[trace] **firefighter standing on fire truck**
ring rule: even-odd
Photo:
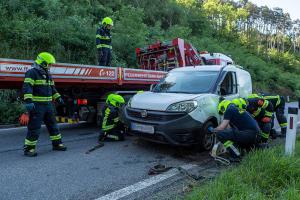
[[[119,113],[120,109],[125,102],[124,98],[122,96],[115,94],[109,94],[107,98],[105,107],[104,108],[102,112],[103,119],[102,122],[102,129],[99,135],[99,142],[101,142],[105,140],[106,139],[112,141],[120,141],[124,140],[124,127],[121,121],[120,120]]]
[[[101,26],[97,29],[96,36],[96,44],[98,56],[98,62],[99,66],[110,66],[111,62],[111,48],[112,50],[111,41],[111,36],[110,31],[113,26],[113,20],[109,17],[105,17],[102,21]]]
[[[55,63],[55,59],[54,56],[46,52],[41,52],[37,57],[31,68],[26,72],[24,81],[23,90],[25,106],[29,114],[29,118],[28,129],[27,135],[25,139],[24,151],[24,155],[30,157],[37,156],[36,150],[36,146],[40,132],[42,121],[44,121],[50,135],[50,138],[52,142],[53,150],[61,151],[65,151],[67,148],[63,144],[61,135],[58,129],[55,117],[55,113],[52,101],[54,100],[60,104],[64,104],[64,102],[60,95],[57,91],[54,85],[54,82],[49,72],[50,65]]]

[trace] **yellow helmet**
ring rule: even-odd
[[[39,54],[38,53],[37,59],[35,61],[37,64],[44,68],[49,68],[51,64],[55,64],[56,62],[56,61],[53,55],[47,52],[43,52]]]
[[[231,101],[229,100],[223,100],[219,103],[218,108],[218,110],[219,114],[223,115],[225,112],[227,108],[231,103]]]
[[[124,98],[120,95],[115,94],[111,94],[109,95],[108,96],[106,102],[107,103],[109,103],[115,107],[120,107],[123,103],[124,105],[125,101]]]
[[[241,110],[246,110],[247,106],[247,101],[245,99],[241,98],[235,98],[237,99],[233,99],[231,102],[235,105]]]
[[[102,24],[105,25],[109,25],[113,26],[113,21],[110,17],[106,17],[102,20]]]

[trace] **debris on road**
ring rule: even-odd
[[[148,175],[155,175],[160,174],[169,170],[173,168],[174,167],[168,167],[165,165],[159,164],[157,165],[156,165],[149,170]]]
[[[96,145],[87,151],[86,154],[88,154],[104,146],[104,143],[100,143]]]

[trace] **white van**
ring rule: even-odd
[[[145,139],[161,143],[166,143],[174,145],[199,145],[205,150],[212,148],[213,142],[213,137],[208,133],[207,129],[211,126],[216,127],[220,121],[220,117],[218,113],[217,108],[220,98],[231,99],[238,97],[246,97],[252,93],[252,83],[250,74],[239,66],[233,65],[228,65],[224,66],[218,65],[202,65],[200,66],[176,68],[169,72],[166,77],[151,89],[151,91],[137,94],[129,101],[125,111],[125,115],[132,132]]]

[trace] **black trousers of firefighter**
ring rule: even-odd
[[[120,122],[118,123],[117,123],[115,127],[109,130],[108,130],[101,134],[100,132],[100,135],[99,139],[103,141],[103,140],[108,141],[124,141],[125,137],[124,125]],[[100,136],[102,135],[103,133],[103,136]],[[102,129],[101,131],[103,131]]]
[[[255,147],[259,142],[260,141],[259,134],[257,131],[253,130],[242,130],[242,131],[235,128],[229,128],[231,129],[226,129],[217,133],[217,139],[224,144],[224,147],[229,150],[230,154],[230,147],[231,145],[235,145],[241,148],[248,149]]]
[[[275,112],[277,120],[281,128],[281,132],[282,136],[285,136],[286,135],[287,125],[287,120],[284,114],[285,105],[285,101],[284,97],[281,96],[280,99],[280,104],[275,108]],[[274,126],[274,116],[273,114],[272,123],[272,130]]]
[[[98,51],[98,62],[99,66],[110,66],[111,64],[111,49],[107,48],[99,48]]]
[[[264,143],[268,141],[271,129],[272,124],[271,123],[271,122],[266,123],[259,121],[258,124],[261,130],[261,142]]]
[[[40,134],[40,131],[42,122],[44,122],[47,128],[50,135],[50,138],[52,142],[52,145],[56,146],[62,143],[61,138],[61,134],[59,134],[59,132],[56,121],[54,107],[51,101],[47,103],[35,103],[35,107],[34,111],[30,112],[29,122],[27,135],[25,141],[25,147],[29,149],[34,149],[35,147]]]

